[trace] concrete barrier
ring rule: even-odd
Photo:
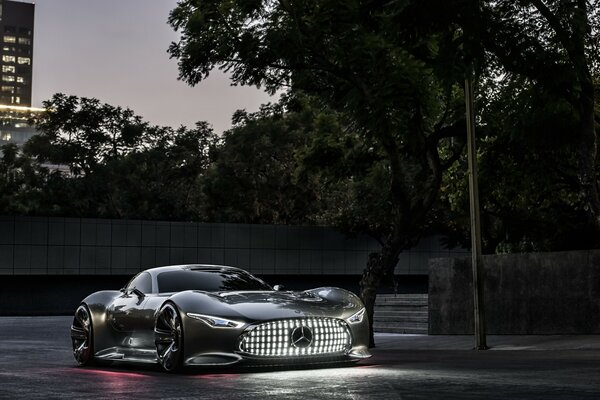
[[[483,267],[485,278],[485,303],[487,334],[600,334],[600,250],[500,255],[483,256]],[[429,268],[429,334],[473,334],[472,272],[470,258],[430,259]]]
[[[0,216],[0,276],[9,275],[129,275],[154,266],[190,263],[204,263],[234,265],[256,274],[279,275],[360,275],[365,267],[369,253],[380,250],[380,243],[367,236],[347,237],[342,233],[329,227],[206,223],[72,218],[56,218]],[[396,271],[400,275],[426,275],[429,257],[447,257],[465,250],[446,250],[436,237],[428,237],[421,240],[418,246],[401,254]]]

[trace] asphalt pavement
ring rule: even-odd
[[[0,399],[57,399],[70,398],[119,399],[124,398],[147,399],[169,398],[190,399],[403,399],[600,399],[600,336],[489,336],[488,341],[492,348],[486,351],[474,351],[472,337],[378,334],[372,358],[350,367],[338,368],[270,370],[266,369],[198,370],[176,375],[163,373],[155,368],[128,367],[122,366],[78,367],[72,357],[69,335],[70,317],[0,317]]]

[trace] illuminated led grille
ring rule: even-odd
[[[349,330],[345,322],[341,320],[330,318],[303,318],[301,319],[290,319],[273,321],[261,324],[243,336],[240,345],[240,350],[245,353],[257,356],[277,357],[282,356],[299,356],[322,355],[343,352],[351,346],[351,338]]]

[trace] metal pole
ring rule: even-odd
[[[488,349],[486,342],[485,313],[484,310],[484,279],[481,264],[481,240],[478,187],[477,166],[475,136],[475,122],[472,79],[469,75],[465,81],[465,90],[467,133],[468,158],[469,176],[469,190],[471,225],[471,238],[472,260],[474,313],[474,330],[476,341],[476,350],[482,350]]]

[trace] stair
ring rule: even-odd
[[[382,333],[423,334],[428,334],[428,294],[379,294],[376,300],[374,314],[374,331]]]

